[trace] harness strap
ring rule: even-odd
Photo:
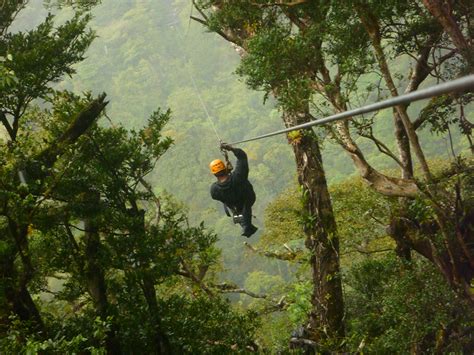
[[[224,202],[223,207],[224,205],[224,210],[225,212],[228,217],[229,217],[233,216],[230,214],[229,208]]]

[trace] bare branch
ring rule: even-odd
[[[355,253],[359,253],[367,255],[370,255],[378,253],[381,253],[393,251],[395,250],[393,248],[389,248],[372,250],[366,250],[362,248],[356,246],[354,250],[350,250],[344,253],[341,253],[341,255],[347,255]]]
[[[383,223],[379,218],[375,217],[373,213],[375,212],[373,211],[375,210],[371,209],[367,212],[367,216],[368,214],[374,221],[383,226],[386,226],[386,223]]]
[[[209,265],[205,264],[201,265],[199,265],[198,270],[199,270],[198,277],[201,280],[203,280],[206,275],[208,270],[209,270]]]
[[[300,252],[296,252],[290,249],[286,246],[286,249],[290,251],[288,253],[284,253],[274,252],[262,250],[259,249],[254,247],[247,242],[244,242],[244,245],[253,252],[257,253],[264,256],[274,258],[281,260],[290,261],[295,261],[299,263],[302,263],[303,261],[297,259],[303,254]]]
[[[381,141],[374,136],[372,132],[369,133],[359,132],[359,135],[372,141],[376,146],[379,151],[384,154],[393,159],[397,164],[403,168],[403,166],[401,162],[393,152]]]
[[[160,220],[161,214],[161,203],[159,199],[155,194],[150,184],[141,176],[139,176],[138,179],[139,181],[142,185],[152,197],[153,202],[154,202],[156,207],[156,211],[154,221],[154,225],[158,225]]]
[[[190,274],[186,271],[182,270],[178,270],[177,272],[176,270],[176,274],[187,278],[190,278]]]
[[[69,126],[58,139],[32,159],[34,161],[40,162],[48,168],[52,167],[59,157],[63,154],[67,147],[76,142],[78,138],[82,136],[96,121],[108,103],[105,99],[105,94],[101,94],[98,98],[91,102],[88,107],[87,107],[78,114]],[[48,172],[41,174],[49,174]],[[38,178],[36,175],[34,178]]]
[[[286,301],[286,296],[283,296],[279,299],[271,299],[269,295],[265,294],[258,294],[248,290],[244,288],[240,288],[236,285],[232,283],[220,283],[222,284],[213,285],[222,293],[233,293],[244,294],[250,297],[258,299],[263,299],[266,301],[271,303],[258,312],[259,316],[260,315],[268,314],[276,311],[280,311],[286,308],[289,305]]]
[[[251,5],[253,5],[259,7],[269,7],[273,6],[286,7],[292,7],[303,4],[309,2],[306,0],[296,0],[288,2],[286,2],[283,0],[281,1],[273,2],[264,4],[252,2]]]
[[[69,239],[71,243],[74,248],[73,249],[77,252],[79,252],[80,248],[79,247],[72,231],[70,227],[72,226],[66,221],[65,221],[63,225],[64,226]]]
[[[317,348],[317,343],[309,339],[300,338],[292,337],[290,340],[290,347],[294,347],[309,346],[315,349]]]
[[[208,23],[204,20],[194,16],[190,16],[190,20],[191,19],[207,27],[208,25]]]
[[[198,276],[191,269],[189,265],[185,262],[183,258],[180,258],[182,267],[183,267],[184,271],[179,271],[178,274],[182,276],[190,278],[195,284],[196,284],[205,292],[210,296],[214,296],[214,294],[209,288],[203,281],[204,275],[205,277],[205,272],[203,273],[201,269]]]
[[[295,251],[289,247],[285,242],[283,245],[285,248],[286,249],[291,253],[295,253]]]
[[[262,310],[258,312],[259,315],[263,315],[279,311],[284,310],[288,305],[288,304],[285,300],[286,297],[284,295],[279,301],[273,304],[266,307]]]
[[[356,251],[363,254],[369,255],[379,253],[393,252],[394,250],[393,248],[389,248],[374,250],[365,250],[361,248],[357,248]]]
[[[219,29],[213,29],[213,31],[222,37],[229,42],[230,42],[236,45],[241,48],[243,48],[243,44],[241,39],[238,37],[234,35],[232,31],[226,31]],[[205,26],[208,27],[208,23],[205,21],[199,18],[192,16],[190,16],[191,19],[196,21],[196,22],[200,23]]]
[[[222,37],[226,40],[236,45],[240,48],[245,52],[244,43],[243,43],[245,38],[241,36],[236,35],[231,29],[226,30],[224,29],[213,29],[213,31]],[[204,19],[205,20],[192,16],[190,16],[191,19],[209,28],[208,17],[200,7],[196,4],[195,0],[192,1],[194,6]],[[243,54],[238,53],[241,55]]]
[[[410,78],[410,80],[405,91],[407,93],[417,90],[420,84],[425,80],[427,76],[438,68],[447,60],[455,55],[459,51],[456,49],[452,49],[447,53],[436,60],[434,53],[435,53],[436,44],[440,39],[443,33],[440,27],[438,30],[431,33],[428,39],[419,51],[418,56],[415,58],[416,62],[415,68]],[[431,52],[433,59],[433,63],[431,66],[427,63]]]
[[[0,111],[0,120],[6,129],[11,139],[14,140],[14,133],[13,129],[8,121],[8,120],[4,112],[2,111]]]
[[[299,30],[303,31],[308,27],[306,23],[296,15],[293,11],[289,11],[289,9],[285,10],[283,10],[283,11],[287,17],[293,24],[297,26]]]
[[[243,288],[238,288],[235,284],[221,283],[223,284],[219,284],[215,285],[216,289],[217,287],[221,293],[236,293],[245,294],[253,298],[264,299],[268,299],[268,295],[264,294],[258,294]]]
[[[208,18],[202,9],[197,5],[195,0],[192,0],[192,3],[193,5],[204,19],[206,23],[207,26],[207,24]],[[191,18],[193,18],[192,15]]]

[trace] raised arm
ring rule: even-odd
[[[237,180],[247,180],[248,178],[249,170],[247,154],[241,149],[237,148],[231,146],[226,144],[222,144],[221,148],[232,151],[235,156],[237,159],[236,167],[235,168],[233,174]]]
[[[241,149],[237,148],[233,148],[232,152],[233,152],[237,159],[236,167],[233,174],[235,175],[237,179],[242,180],[248,180],[249,170],[247,154]]]

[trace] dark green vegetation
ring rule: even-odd
[[[197,0],[192,2],[200,15],[193,19],[240,49],[241,60],[237,72],[251,88],[264,91],[267,97],[274,97],[282,113],[282,122],[288,127],[307,122],[322,114],[346,111],[369,98],[396,97],[401,91],[412,92],[433,77],[440,82],[474,70],[472,63],[472,4],[461,0],[448,9],[441,1],[308,1],[246,1],[234,2]],[[335,222],[334,203],[329,196],[321,152],[322,136],[331,139],[350,157],[361,178],[379,195],[399,198],[396,205],[389,209],[386,232],[394,241],[397,257],[412,263],[414,252],[428,260],[444,278],[452,290],[472,308],[474,304],[472,285],[474,274],[474,206],[472,198],[472,162],[456,157],[451,143],[453,167],[437,174],[435,164],[430,164],[421,140],[422,127],[430,127],[432,132],[447,133],[452,143],[454,127],[469,143],[465,146],[472,152],[471,124],[464,115],[465,105],[471,101],[471,94],[467,93],[432,99],[421,111],[413,112],[411,105],[397,105],[391,110],[392,132],[382,138],[376,130],[374,116],[336,122],[317,132],[309,131],[295,132],[287,136],[295,157],[298,180],[303,196],[302,221],[312,278],[311,304],[305,329],[291,344],[319,350],[342,351],[347,338],[340,251],[340,233]],[[399,169],[389,172],[383,171],[369,160],[357,138],[362,138]],[[392,148],[386,144],[390,141],[394,141]]]
[[[0,1],[0,110],[2,127],[0,149],[0,353],[171,353],[288,352],[289,343],[294,352],[335,351],[379,353],[471,353],[473,349],[473,181],[470,96],[448,96],[383,112],[312,132],[298,132],[282,137],[245,144],[250,159],[251,179],[257,190],[257,223],[263,231],[244,246],[237,230],[210,199],[207,163],[218,156],[216,139],[192,82],[193,78],[221,137],[229,142],[282,127],[299,123],[472,71],[472,3],[458,0],[447,11],[439,1],[198,1],[172,0],[44,1],[56,15],[47,17],[42,1]],[[234,71],[253,89],[263,90],[263,96],[246,89]],[[215,33],[204,33],[202,24]]]
[[[2,123],[7,133],[1,146],[1,209],[0,230],[1,274],[0,295],[1,353],[29,352],[68,353],[74,352],[121,353],[221,352],[231,348],[242,349],[252,345],[255,323],[246,315],[233,312],[229,303],[213,290],[194,288],[206,275],[211,280],[219,253],[213,246],[216,236],[205,231],[203,225],[191,227],[181,207],[163,194],[158,198],[145,178],[173,142],[161,133],[171,114],[158,110],[152,113],[143,128],[129,131],[120,126],[101,124],[107,103],[105,94],[94,97],[88,93],[78,96],[68,91],[53,90],[48,85],[74,73],[73,65],[82,59],[94,36],[87,28],[89,16],[78,13],[59,27],[53,26],[54,17],[50,16],[34,30],[12,34],[7,32],[2,38],[2,50],[11,56],[5,63],[9,76],[3,81],[1,97]],[[32,102],[43,104],[42,108]]]

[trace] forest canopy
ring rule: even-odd
[[[218,140],[235,141],[306,122],[472,74],[474,53],[471,1],[405,1],[274,1],[166,0],[151,2],[128,0],[6,0],[0,4],[0,353],[125,353],[321,353],[344,352],[391,353],[471,353],[474,349],[474,184],[472,91],[452,93],[331,124],[243,144],[257,198],[253,211],[259,232],[247,240],[208,193],[214,179],[207,164],[221,155]]]

